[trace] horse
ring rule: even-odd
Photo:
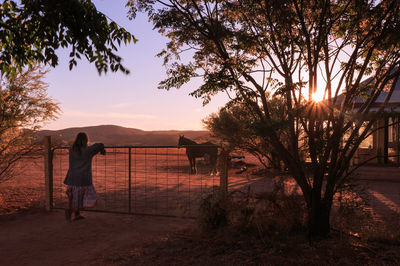
[[[184,137],[185,136],[181,135],[178,141],[178,147],[184,146],[186,149],[186,154],[188,158],[190,165],[190,174],[196,174],[197,170],[196,169],[196,158],[203,157],[207,161],[208,161],[211,167],[210,174],[216,174],[216,169],[218,153],[218,146],[210,142],[203,143],[199,144],[194,141]]]

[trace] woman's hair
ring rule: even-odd
[[[83,132],[79,132],[81,133],[78,133],[74,142],[72,146],[72,149],[73,151],[81,153],[81,151],[83,147],[87,147],[88,139],[87,134]]]

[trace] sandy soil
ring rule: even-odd
[[[0,220],[0,265],[99,265],[112,263],[114,257],[118,257],[118,253],[125,253],[128,249],[133,252],[153,243],[167,239],[174,232],[184,229],[193,224],[193,220],[186,219],[138,216],[85,212],[85,219],[80,221],[68,222],[64,219],[64,213],[60,209],[50,213],[40,212],[21,215],[21,214],[7,217]]]

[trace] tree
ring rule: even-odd
[[[55,118],[59,110],[58,104],[46,95],[47,84],[43,83],[43,78],[46,72],[35,66],[32,70],[25,71],[7,79],[2,80],[0,84],[0,183],[10,179],[15,173],[17,162],[23,157],[37,150],[39,146],[35,144],[34,133],[39,129],[44,122]]]
[[[84,56],[89,62],[94,63],[99,73],[119,70],[125,73],[130,73],[122,64],[122,58],[115,54],[121,42],[125,43],[137,40],[130,33],[113,22],[109,22],[106,16],[98,11],[93,3],[89,0],[65,0],[61,1],[43,0],[23,0],[19,1],[5,0],[0,6],[0,68],[1,74],[14,74],[25,66],[31,67],[38,63],[44,64],[54,67],[59,64],[56,49],[71,47],[69,66],[71,70],[77,64],[77,60]]]
[[[204,125],[210,132],[211,136],[229,145],[229,149],[238,149],[246,151],[255,156],[265,168],[272,167],[276,169],[281,169],[281,163],[276,153],[271,148],[270,143],[266,142],[260,133],[256,124],[257,118],[252,115],[244,103],[237,103],[222,108],[216,113],[211,114],[210,116],[203,120]],[[286,125],[286,121],[282,119],[282,113],[285,107],[281,104],[284,102],[280,97],[272,97],[268,99],[271,104],[271,107],[275,110],[271,110],[278,127],[278,120],[280,121],[279,128],[281,141],[284,142],[287,138]]]
[[[273,0],[267,1],[241,0],[213,1],[209,0],[165,1],[143,0],[132,0],[128,4],[133,17],[138,10],[147,12],[155,28],[170,39],[166,49],[160,53],[168,67],[168,78],[160,83],[160,88],[167,89],[180,87],[194,77],[203,77],[203,84],[191,93],[194,97],[202,97],[206,104],[217,92],[228,92],[233,102],[243,102],[256,119],[255,123],[266,142],[270,144],[289,170],[301,189],[307,206],[310,236],[326,236],[330,231],[330,217],[332,204],[335,193],[345,181],[350,169],[350,160],[384,108],[383,104],[373,116],[370,111],[380,93],[387,90],[386,103],[390,98],[400,74],[400,1],[345,0],[341,1],[327,0]],[[266,96],[271,94],[281,95],[285,101],[285,111],[281,114],[287,123],[288,136],[286,142],[282,142],[271,114],[271,106]],[[193,59],[189,62],[179,62],[180,55],[187,50],[193,50]],[[310,162],[307,167],[298,146],[301,137]],[[321,102],[313,101],[313,94],[322,92],[325,100]],[[364,101],[355,109],[354,101],[361,96]],[[367,77],[371,78],[367,82],[363,82]]]

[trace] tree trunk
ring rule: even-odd
[[[332,202],[328,202],[321,200],[314,200],[309,208],[309,229],[308,227],[310,240],[313,238],[327,237],[330,232],[330,214]]]

